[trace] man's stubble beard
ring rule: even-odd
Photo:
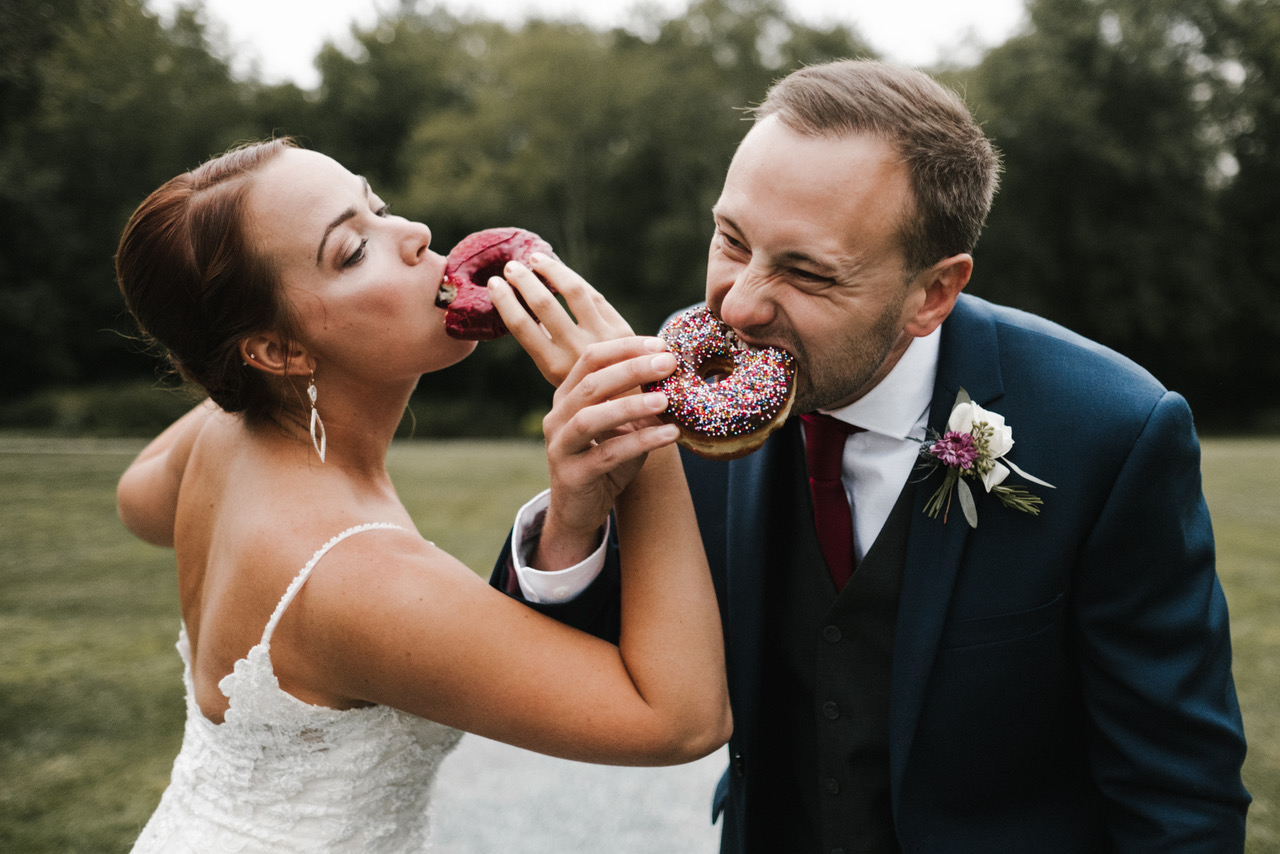
[[[789,334],[785,347],[796,356],[799,367],[798,386],[792,414],[808,413],[820,409],[830,410],[849,404],[868,391],[867,385],[881,370],[903,331],[901,327],[901,311],[908,291],[905,287],[898,298],[883,311],[865,337],[843,339],[838,353],[826,355],[817,367],[801,341]]]

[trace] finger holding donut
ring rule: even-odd
[[[506,279],[494,278],[489,281],[491,298],[507,327],[529,354],[547,380],[558,387],[589,344],[634,334],[626,322],[588,283],[558,260],[537,256],[539,260],[531,262],[537,271],[517,262],[510,262],[504,271]],[[569,306],[567,312],[542,278],[547,279]],[[530,307],[527,312],[521,302]]]
[[[541,327],[546,336],[553,339],[561,339],[571,336],[575,331],[575,319],[560,303],[556,298],[557,293],[567,298],[557,285],[549,287],[547,279],[543,278],[541,271],[535,275],[533,266],[544,267],[535,263],[535,259],[542,260],[547,256],[537,254],[530,258],[528,264],[513,260],[504,267],[502,279],[491,280],[490,284],[501,286],[504,282],[513,286],[528,310],[524,318],[512,316],[511,321],[521,327],[528,327],[527,320],[532,320]],[[495,305],[501,314],[504,308],[510,309],[510,303],[499,305],[495,297]]]
[[[641,384],[661,380],[675,368],[675,360],[659,339],[633,337],[591,344],[556,391],[552,411],[544,418],[551,496],[536,565],[543,570],[559,569],[580,561],[598,545],[597,533],[617,499],[652,451],[672,445],[679,431],[655,417],[668,405],[662,393],[638,394],[627,393]]]
[[[523,263],[512,260],[505,265],[500,276],[493,277],[486,283],[495,307],[510,332],[528,349],[523,336],[532,334],[535,329],[541,332],[543,338],[560,338],[572,332],[573,319],[556,298],[552,290]],[[542,339],[534,338],[532,344],[540,344]]]
[[[481,341],[498,338],[512,332],[531,355],[545,377],[557,386],[589,343],[633,334],[629,324],[587,281],[556,258],[551,246],[537,234],[517,227],[486,228],[465,237],[448,253],[443,278],[434,302],[444,310],[445,331],[456,339]],[[556,297],[558,292],[569,309],[567,313]]]
[[[630,325],[605,297],[579,274],[553,255],[534,253],[527,264],[539,278],[549,283],[564,298],[569,310],[576,319],[578,326],[591,330],[597,340],[633,335]]]
[[[664,394],[637,395],[628,393],[640,385],[665,378],[675,369],[676,361],[658,338],[633,337],[591,344],[554,395],[553,406],[543,422],[548,452],[560,470],[553,474],[553,481],[575,488],[606,476],[621,490],[626,477],[616,477],[614,470],[650,450],[646,443],[668,444],[678,431],[667,430],[655,416],[667,406]],[[636,437],[647,431],[652,435]]]

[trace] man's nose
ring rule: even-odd
[[[736,279],[715,290],[708,298],[713,311],[717,313],[721,320],[735,329],[742,330],[767,327],[774,319],[775,307],[770,295],[770,286],[766,278],[750,265],[740,271]]]

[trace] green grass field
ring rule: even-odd
[[[179,661],[173,648],[178,621],[171,553],[137,542],[122,529],[114,515],[114,484],[140,443],[0,438],[0,852],[125,852],[160,796],[180,740],[183,714]],[[1249,821],[1249,854],[1280,850],[1280,632],[1280,440],[1208,440],[1204,450],[1205,489],[1216,523],[1220,571],[1231,607],[1237,682],[1250,744],[1244,777],[1255,799]],[[541,446],[530,442],[421,442],[396,445],[389,463],[404,500],[425,535],[485,575],[518,506],[546,480]]]

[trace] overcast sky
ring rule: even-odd
[[[1022,0],[784,0],[795,18],[810,24],[847,24],[857,29],[876,50],[891,60],[928,67],[946,58],[968,63],[976,58],[980,49],[1001,43],[1021,24],[1024,14]],[[204,0],[212,24],[225,26],[230,43],[241,57],[255,62],[268,82],[291,80],[308,89],[319,81],[311,62],[325,39],[343,43],[353,19],[365,25],[375,20],[378,8],[396,8],[395,0]],[[460,15],[469,12],[514,24],[531,12],[557,17],[571,17],[597,25],[624,26],[636,0],[445,0],[440,4]],[[665,13],[676,16],[688,8],[688,0],[644,0]],[[151,8],[167,17],[180,0],[146,0]]]

